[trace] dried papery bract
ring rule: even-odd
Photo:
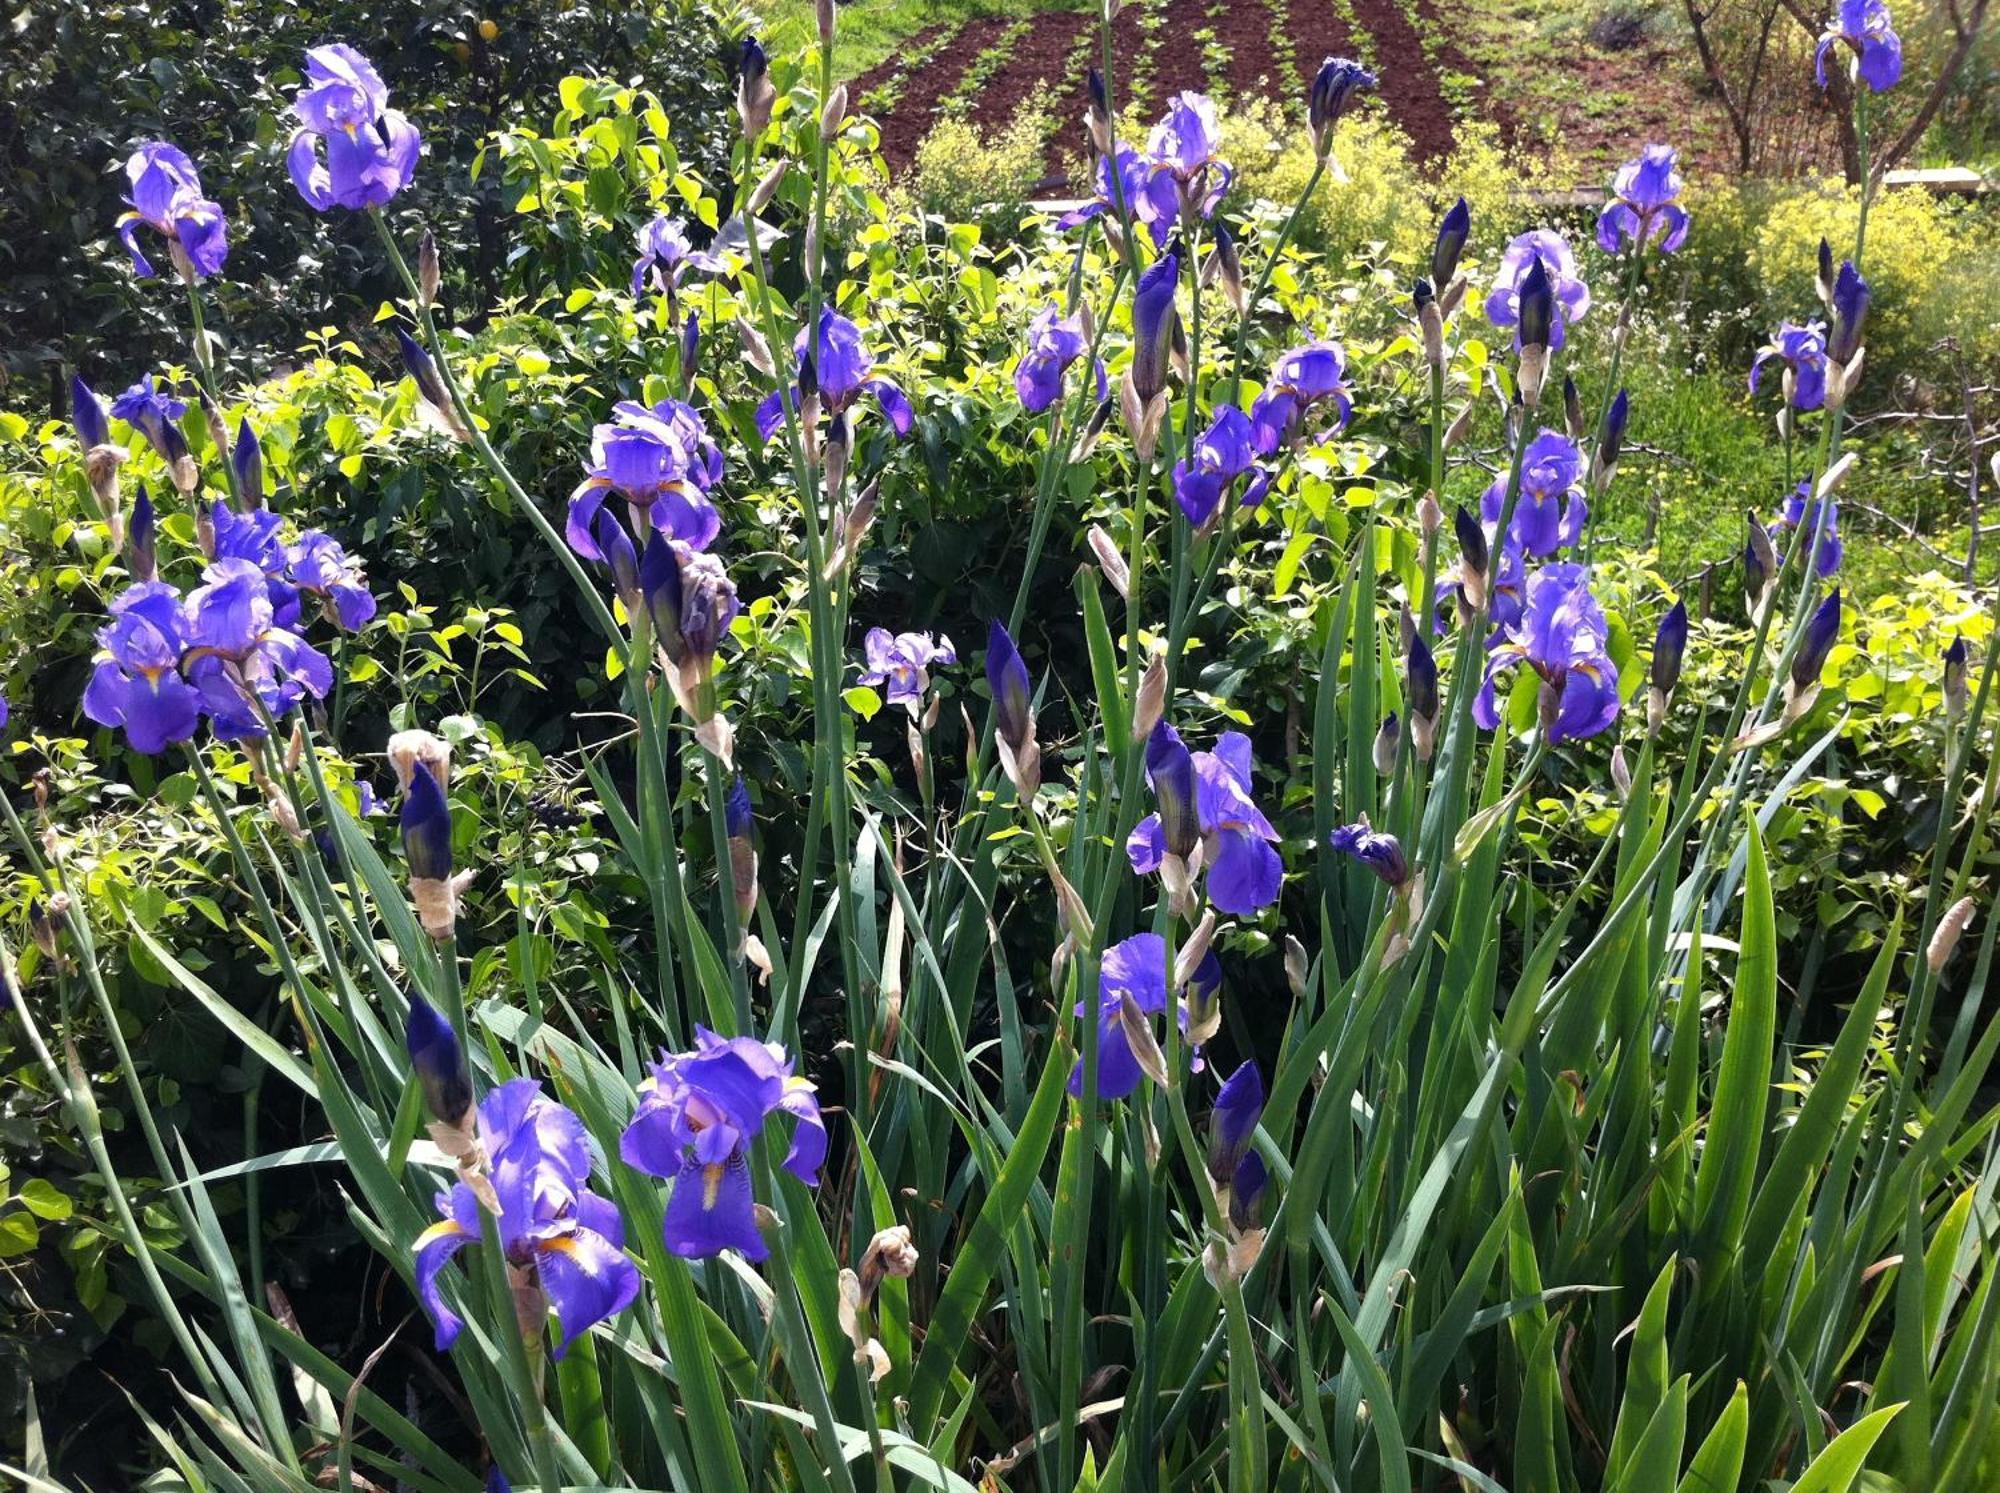
[[[1969,895],[1960,899],[1949,908],[1940,920],[1927,947],[1926,958],[1929,969],[1935,974],[1941,972],[1950,959],[1964,933],[1970,925],[1976,911],[1976,900]]]
[[[452,747],[448,742],[432,733],[421,729],[407,729],[392,734],[388,740],[386,752],[401,791],[407,792],[414,774],[420,767],[431,775],[441,789],[450,787]]]
[[[1129,600],[1129,569],[1125,558],[1112,538],[1100,525],[1092,524],[1088,531],[1088,542],[1102,572],[1121,599]]]

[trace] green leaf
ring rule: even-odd
[[[28,1210],[43,1220],[60,1221],[68,1219],[73,1211],[73,1201],[46,1178],[33,1178],[21,1188],[18,1199]]]
[[[864,719],[871,721],[882,707],[882,699],[876,690],[867,686],[856,686],[843,691],[842,700]]]
[[[1748,1430],[1748,1395],[1746,1386],[1739,1381],[1728,1404],[1699,1448],[1678,1485],[1678,1493],[1735,1493],[1739,1483]]]
[[[1872,1449],[1891,1421],[1904,1407],[1899,1403],[1878,1410],[1852,1425],[1826,1446],[1792,1487],[1789,1493],[1848,1493],[1853,1488]]]
[[[1747,824],[1748,872],[1744,888],[1742,934],[1718,1080],[1696,1176],[1696,1226],[1704,1247],[1704,1279],[1712,1287],[1721,1281],[1721,1265],[1742,1242],[1762,1145],[1772,1066],[1776,1024],[1776,937],[1772,895],[1762,833],[1753,820]]]

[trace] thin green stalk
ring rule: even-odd
[[[184,278],[192,326],[194,350],[203,388],[219,416],[223,406],[205,326],[204,306],[197,284],[192,278]],[[241,507],[242,500],[231,452],[226,447],[215,452],[233,507]]]
[[[222,1392],[205,1356],[196,1345],[185,1318],[166,1287],[103,1139],[97,1107],[80,1062],[73,1063],[74,1086],[53,1058],[18,984],[11,951],[0,941],[0,978],[28,1040],[67,1116],[83,1142],[103,1182],[105,1193],[118,1220],[128,1247],[165,1324],[208,1397],[220,1402]],[[145,1109],[143,1096],[135,1095],[136,1107]]]

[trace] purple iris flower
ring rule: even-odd
[[[1533,668],[1557,697],[1554,718],[1548,725],[1549,744],[1596,735],[1614,723],[1620,707],[1617,669],[1607,654],[1608,622],[1589,588],[1589,568],[1579,564],[1560,563],[1543,566],[1529,583],[1522,617],[1491,645],[1484,681],[1473,705],[1473,717],[1484,729],[1498,726],[1496,683],[1507,672],[1523,662]]]
[[[1182,92],[1169,101],[1165,115],[1154,127],[1148,139],[1147,159],[1152,179],[1134,207],[1134,215],[1150,223],[1203,220],[1211,216],[1234,177],[1232,169],[1214,155],[1222,137],[1215,103],[1203,93]]]
[[[145,436],[164,461],[173,466],[188,456],[189,451],[178,424],[187,411],[187,403],[156,390],[153,374],[149,374],[115,398],[109,410],[113,417],[124,421]]]
[[[1788,393],[1793,407],[1803,412],[1818,409],[1824,405],[1826,389],[1826,343],[1823,324],[1816,321],[1802,325],[1786,322],[1781,325],[1773,341],[1757,352],[1749,377],[1749,390],[1755,394],[1765,365],[1774,360],[1784,363],[1787,373]]]
[[[751,831],[753,820],[753,807],[747,785],[740,774],[735,777],[725,800],[725,826],[728,839],[739,840],[747,838]]]
[[[928,686],[928,670],[931,666],[956,664],[958,657],[948,636],[934,641],[929,633],[915,632],[892,634],[879,627],[870,629],[864,640],[866,667],[859,682],[872,686],[886,686],[886,700],[915,708],[921,705]]]
[[[294,632],[276,622],[268,579],[253,561],[237,558],[215,559],[203,573],[206,584],[189,595],[186,606],[188,642],[185,674],[200,693],[218,739],[227,740],[265,736],[264,714],[279,718],[305,698],[324,699],[333,683],[330,661]]]
[[[181,149],[161,140],[140,144],[125,164],[130,187],[129,208],[118,220],[117,227],[139,277],[150,277],[156,272],[138,245],[137,228],[143,224],[157,230],[182,252],[196,279],[219,274],[228,253],[225,213],[217,202],[204,198],[195,165]]]
[[[1581,483],[1584,461],[1580,448],[1560,432],[1544,428],[1531,442],[1523,458],[1519,491],[1507,541],[1539,559],[1577,542],[1589,515]],[[1488,526],[1499,524],[1509,479],[1503,474],[1495,479],[1482,496],[1481,515]]]
[[[723,453],[710,436],[699,412],[681,401],[667,399],[649,407],[630,400],[615,405],[612,420],[594,427],[591,468],[570,499],[566,536],[572,548],[586,558],[602,562],[607,559],[596,538],[597,518],[606,499],[615,491],[636,511],[644,513],[646,526],[697,550],[706,549],[720,533],[721,518],[708,493],[723,475]]]
[[[1212,752],[1191,753],[1195,779],[1195,812],[1203,846],[1209,901],[1220,911],[1251,916],[1278,899],[1283,874],[1283,863],[1273,846],[1281,838],[1250,797],[1254,769],[1249,738],[1238,732],[1225,732]],[[1127,840],[1127,853],[1134,871],[1144,875],[1158,870],[1170,848],[1160,812],[1141,820]],[[1149,771],[1158,795],[1160,781]]]
[[[1255,448],[1261,454],[1271,456],[1298,436],[1308,407],[1330,399],[1337,410],[1339,428],[1344,428],[1353,413],[1346,381],[1347,368],[1344,350],[1339,341],[1324,339],[1282,353],[1274,365],[1271,376],[1249,412]]]
[[[1147,158],[1131,148],[1120,148],[1115,159],[1100,154],[1093,179],[1095,193],[1090,201],[1058,218],[1058,228],[1069,229],[1097,217],[1107,215],[1116,222],[1120,217],[1120,194],[1126,211],[1149,235],[1156,250],[1165,247],[1177,210],[1176,186],[1171,175],[1155,175]]]
[[[1411,872],[1403,847],[1396,835],[1375,831],[1365,821],[1338,827],[1330,834],[1329,843],[1332,849],[1353,857],[1387,886],[1398,889],[1409,881]]]
[[[1830,297],[1833,323],[1826,350],[1828,359],[1845,369],[1862,349],[1863,329],[1872,298],[1870,287],[1851,260],[1843,260],[1834,280]]]
[[[189,640],[180,594],[170,585],[150,580],[129,587],[111,604],[112,622],[97,635],[101,650],[81,703],[86,717],[101,725],[124,728],[129,746],[142,753],[155,756],[169,744],[191,740],[201,715],[201,696],[178,671]]]
[[[376,615],[377,603],[367,586],[361,560],[348,554],[337,540],[321,531],[308,530],[285,551],[288,578],[300,591],[317,597],[342,631],[357,632]]]
[[[873,395],[898,436],[908,436],[914,415],[909,401],[891,380],[871,377],[875,359],[862,343],[860,330],[854,322],[829,307],[822,310],[815,345],[809,349],[807,332],[802,328],[794,342],[801,383],[792,389],[792,399],[799,400],[801,387],[811,385],[828,417],[837,419],[863,394]],[[760,438],[768,441],[784,422],[784,404],[776,391],[760,404],[755,414]]]
[[[295,592],[286,577],[287,566],[281,516],[271,510],[259,508],[241,514],[222,499],[210,504],[209,525],[212,536],[210,560],[235,559],[251,562],[263,573],[271,592],[274,620],[281,626],[294,627],[299,619]]]
[[[544,1096],[538,1081],[522,1077],[494,1088],[478,1108],[478,1132],[489,1163],[489,1178],[500,1205],[496,1229],[509,1266],[529,1274],[560,1319],[561,1337],[551,1356],[560,1359],[577,1336],[628,1307],[640,1293],[640,1272],[623,1254],[623,1224],[615,1204],[588,1189],[592,1158],[584,1126],[570,1110]],[[446,1263],[465,1245],[482,1240],[483,1222],[480,1202],[467,1182],[459,1182],[435,1198],[441,1219],[417,1238],[414,1263],[418,1295],[433,1322],[437,1351],[450,1350],[464,1323],[444,1302],[438,1279]]]
[[[1563,345],[1565,324],[1583,319],[1591,304],[1591,293],[1579,275],[1575,256],[1563,236],[1551,230],[1534,229],[1513,238],[1505,251],[1486,302],[1486,316],[1496,327],[1519,328],[1522,290],[1533,266],[1539,262],[1549,282],[1554,305],[1547,346],[1556,350]]]
[[[1149,1016],[1165,1012],[1168,1002],[1165,940],[1155,933],[1140,933],[1107,948],[1101,961],[1097,1013],[1099,1041],[1097,1071],[1099,1098],[1110,1102],[1128,1098],[1138,1087],[1144,1073],[1132,1048],[1122,1017],[1123,1002],[1128,996],[1141,1012]],[[1204,1004],[1221,987],[1221,963],[1211,948],[1188,979],[1187,1002],[1182,1004],[1178,1019],[1186,1029],[1187,1004]],[[1084,1091],[1082,1061],[1078,1059],[1068,1081],[1068,1093],[1080,1097]],[[1080,1001],[1074,1009],[1078,1017],[1087,1015],[1087,1006]]]
[[[1856,54],[1858,75],[1876,93],[1894,86],[1902,75],[1902,45],[1883,0],[1841,0],[1837,13],[1820,38],[1815,58],[1816,77],[1822,89],[1827,86],[1826,58],[1830,50],[1843,44]]]
[[[1260,1073],[1254,1061],[1244,1061],[1220,1087],[1210,1117],[1210,1139],[1205,1161],[1210,1177],[1219,1184],[1228,1183],[1252,1145],[1265,1103],[1265,1093]]]
[[[1600,214],[1596,231],[1599,246],[1606,254],[1616,254],[1624,244],[1644,245],[1652,241],[1664,253],[1675,251],[1685,242],[1690,217],[1677,201],[1684,183],[1677,167],[1678,150],[1668,145],[1647,144],[1638,158],[1619,167],[1612,188],[1614,199]]]
[[[1173,475],[1175,497],[1190,524],[1199,530],[1213,518],[1223,497],[1243,476],[1251,477],[1242,494],[1241,506],[1252,509],[1260,505],[1271,484],[1271,474],[1257,464],[1258,450],[1250,417],[1234,404],[1218,407],[1208,428],[1196,439],[1189,458],[1176,463]]]
[[[662,1056],[620,1141],[620,1154],[625,1163],[649,1174],[674,1180],[662,1231],[667,1250],[683,1258],[709,1258],[731,1248],[755,1262],[769,1253],[757,1227],[747,1154],[769,1117],[782,1111],[797,1121],[784,1167],[807,1186],[816,1186],[826,1151],[826,1134],[813,1084],[793,1072],[794,1065],[782,1047],[745,1038],[724,1038],[697,1026],[694,1051]]]
[[[713,274],[724,272],[727,266],[721,258],[708,252],[694,250],[681,220],[661,213],[640,229],[637,236],[639,255],[634,265],[632,279],[632,295],[639,296],[649,282],[655,290],[673,299],[686,272],[692,270]]]
[[[335,206],[358,210],[384,205],[411,181],[421,150],[420,135],[401,112],[387,107],[388,90],[370,63],[349,45],[337,43],[308,49],[306,56],[307,86],[296,96],[293,108],[302,125],[293,135],[287,158],[288,169],[299,194],[314,210],[323,212]]]
[[[1839,514],[1837,502],[1830,496],[1823,500],[1825,517],[1821,517],[1822,500],[1814,500],[1814,481],[1808,477],[1785,499],[1782,512],[1769,526],[1773,534],[1796,528],[1806,541],[1818,530],[1818,544],[1815,553],[1815,567],[1820,578],[1829,578],[1839,570],[1844,556],[1844,546],[1839,534]]]
[[[1357,93],[1375,90],[1379,81],[1375,73],[1356,61],[1337,57],[1326,57],[1308,89],[1308,126],[1316,151],[1324,155],[1330,146],[1332,129]]]
[[[1089,344],[1076,318],[1064,318],[1056,306],[1046,307],[1037,314],[1028,333],[1028,347],[1017,364],[1013,379],[1023,407],[1030,413],[1041,413],[1060,397],[1066,369],[1086,352]],[[1107,394],[1105,371],[1101,360],[1096,368],[1099,401]]]
[[[1511,539],[1502,547],[1499,563],[1490,581],[1489,610],[1492,623],[1497,629],[1506,629],[1519,624],[1524,612],[1527,581],[1525,558],[1517,542]]]

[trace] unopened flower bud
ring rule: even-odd
[[[1291,992],[1295,1000],[1304,1000],[1308,991],[1309,959],[1303,944],[1293,935],[1287,933],[1284,940],[1283,965]]]
[[[1563,394],[1566,430],[1572,442],[1582,442],[1585,428],[1585,416],[1579,390],[1572,376],[1565,374],[1563,381]]]
[[[265,504],[265,466],[261,444],[246,414],[240,419],[235,443],[230,457],[235,475],[238,501],[242,509],[247,512],[263,508]]]
[[[836,84],[821,112],[819,126],[823,140],[831,140],[840,133],[846,117],[849,105],[849,96],[847,83]]]
[[[1429,268],[1433,286],[1443,287],[1453,280],[1462,253],[1470,234],[1470,212],[1466,200],[1461,196],[1443,216],[1436,235]]]
[[[438,1121],[451,1126],[463,1126],[474,1103],[471,1081],[460,1042],[446,1018],[422,994],[412,993],[406,1027],[406,1047],[429,1112]]]
[[[1927,949],[1927,964],[1933,974],[1940,973],[1950,958],[1964,932],[1970,924],[1976,909],[1975,901],[1969,894],[1952,905],[1943,916],[1933,934]]]
[[[1475,611],[1483,611],[1486,606],[1489,592],[1490,551],[1486,534],[1478,519],[1463,505],[1458,505],[1454,512],[1454,531],[1461,551],[1460,580],[1461,592],[1468,606]]]
[[[1149,663],[1140,680],[1132,728],[1136,736],[1149,736],[1162,718],[1165,707],[1167,678],[1164,658],[1156,655]]]
[[[760,138],[769,125],[776,97],[775,86],[769,81],[767,54],[755,37],[746,37],[741,51],[737,76],[737,107],[744,136],[753,142]]]
[[[439,247],[433,232],[427,227],[419,241],[417,275],[420,308],[428,309],[435,305],[441,282],[441,268]]]
[[[1385,777],[1394,772],[1400,753],[1402,734],[1400,719],[1395,712],[1389,712],[1382,721],[1372,749],[1372,760],[1378,774]]]
[[[1969,696],[1969,657],[1967,645],[1962,635],[1957,635],[1944,653],[1942,685],[1947,721],[1954,725],[1962,718],[1966,710]]]
[[[1127,562],[1112,538],[1100,525],[1092,524],[1088,531],[1088,541],[1101,570],[1120,597],[1129,600],[1129,570]]]

